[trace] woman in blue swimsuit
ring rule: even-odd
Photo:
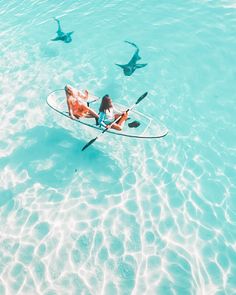
[[[122,113],[116,112],[112,104],[112,101],[109,95],[105,95],[102,99],[102,101],[99,109],[99,113],[98,124],[106,128],[112,128],[121,131],[124,123],[126,121],[128,117],[128,113],[126,112]],[[120,116],[120,118],[116,123],[112,123],[119,118]]]

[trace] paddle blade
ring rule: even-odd
[[[83,151],[91,145],[94,143],[92,142],[95,142],[97,138],[96,136],[95,138],[94,138],[91,140],[86,144],[84,146],[82,149],[82,151]]]
[[[138,104],[140,102],[147,96],[148,92],[146,92],[141,96],[139,97],[135,104]]]

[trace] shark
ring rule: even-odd
[[[72,32],[64,33],[61,28],[60,21],[56,18],[53,19],[57,22],[58,26],[57,35],[55,38],[51,39],[51,41],[63,41],[64,43],[68,43],[72,42],[72,38],[71,35],[73,34],[73,30]]]
[[[138,64],[137,61],[141,59],[140,55],[139,54],[139,49],[137,45],[133,43],[128,41],[123,41],[131,45],[136,48],[136,50],[131,59],[128,63],[123,65],[119,64],[115,64],[118,66],[122,68],[125,76],[131,76],[134,72],[135,70],[146,66],[147,64],[148,63],[142,64]]]

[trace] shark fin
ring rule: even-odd
[[[62,37],[58,36],[55,38],[51,39],[51,41],[60,41],[62,39],[60,38]]]
[[[126,65],[114,64],[122,68],[123,69],[124,69],[128,66]]]
[[[148,64],[146,63],[144,64],[136,64],[135,66],[137,69],[140,68],[144,67]]]

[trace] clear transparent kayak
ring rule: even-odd
[[[168,131],[164,125],[149,117],[133,109],[129,114],[129,118],[124,125],[122,130],[119,131],[112,129],[107,130],[107,133],[115,134],[117,135],[135,138],[146,139],[150,139],[161,138],[167,135]],[[47,104],[55,111],[62,115],[71,119],[69,115],[68,110],[65,93],[64,89],[58,89],[50,93],[47,98]],[[102,131],[104,128],[96,125],[95,118],[81,118],[73,120],[86,126]],[[94,95],[89,94],[88,102],[91,108],[98,112],[100,104],[100,98]],[[120,111],[125,111],[128,107],[113,102],[114,107]],[[129,124],[133,122],[138,122],[140,126],[132,127],[128,127],[136,124]]]

